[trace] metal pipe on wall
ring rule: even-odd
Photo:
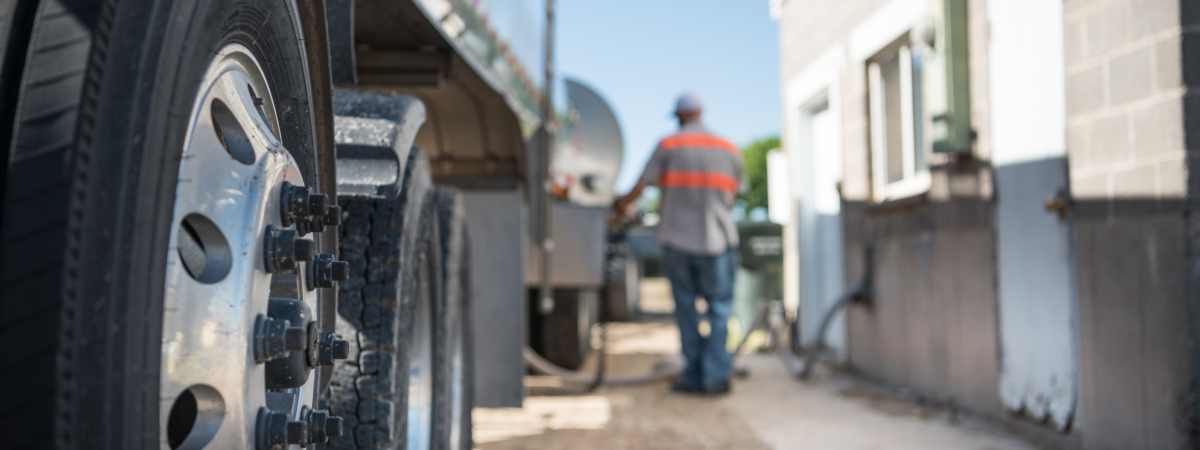
[[[540,222],[540,241],[541,259],[538,297],[539,301],[538,310],[541,314],[548,314],[554,310],[553,292],[550,286],[550,261],[554,246],[551,230],[552,224],[551,206],[553,201],[549,176],[550,160],[554,145],[554,111],[553,96],[554,74],[553,66],[554,34],[554,0],[546,0],[546,17],[544,65],[545,74],[543,95],[541,104],[542,114],[542,134],[537,182],[541,185],[534,187],[540,198],[538,214]]]

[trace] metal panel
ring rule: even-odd
[[[420,98],[428,108],[426,122],[414,142],[428,150],[434,178],[453,176],[519,177],[524,174],[525,142],[537,127],[540,118],[509,86],[497,80],[464,49],[455,36],[448,36],[441,26],[441,22],[412,0],[377,2],[356,2],[353,13],[355,54],[358,86],[364,89],[406,94]]]
[[[997,197],[997,248],[1001,347],[1002,351],[1000,396],[1006,407],[1015,411],[1023,410],[1038,421],[1049,416],[1058,427],[1066,427],[1075,409],[1078,373],[1075,334],[1075,311],[1072,289],[1067,225],[1055,214],[1044,211],[1044,200],[1066,185],[1066,163],[1062,157],[996,167]]]
[[[551,284],[556,287],[599,287],[602,283],[607,209],[603,208],[583,206],[567,202],[560,202],[553,204],[553,220],[551,231],[554,248],[550,273]],[[533,247],[529,247],[525,260],[526,264],[526,283],[532,286],[539,284],[540,261]],[[534,245],[531,240],[529,245]]]
[[[801,342],[805,346],[815,345],[821,320],[838,299],[846,287],[843,270],[843,238],[841,224],[841,207],[837,184],[841,180],[842,167],[840,143],[832,122],[839,120],[826,102],[820,102],[802,110],[802,140],[795,166],[799,173],[796,181],[799,194],[798,210],[799,256],[799,313]],[[839,317],[831,324],[825,343],[834,350],[839,362],[846,359],[846,330],[844,317]]]
[[[599,94],[582,83],[568,78],[564,80],[569,102],[569,113],[558,136],[558,144],[552,160],[552,178],[566,176],[570,177],[568,193],[571,201],[590,206],[610,206],[615,198],[614,186],[622,163],[624,151],[623,139],[617,119],[611,108]]]
[[[470,241],[472,286],[475,375],[475,407],[520,407],[524,396],[523,377],[525,373],[522,352],[526,337],[525,296],[523,265],[513,263],[523,259],[525,247],[525,214],[521,189],[516,187],[506,190],[462,190],[467,219],[467,229]]]
[[[1022,411],[1037,420],[1048,418],[1059,428],[1065,428],[1072,420],[1077,400],[1078,358],[1075,331],[1076,316],[1069,245],[1069,224],[1062,215],[1047,211],[1044,202],[1066,189],[1065,113],[1062,3],[1031,0],[1013,0],[1002,2],[988,2],[988,20],[992,26],[989,53],[992,110],[997,201],[996,212],[998,293],[1001,352],[1000,398],[1009,410]]]

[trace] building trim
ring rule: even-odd
[[[849,40],[849,51],[851,59],[858,62],[865,61],[885,48],[899,37],[915,27],[927,18],[929,14],[929,5],[928,0],[891,0],[861,23],[851,32]]]

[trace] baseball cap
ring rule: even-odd
[[[684,92],[677,100],[675,108],[675,113],[690,112],[696,112],[701,110],[703,105],[699,96],[692,92]]]

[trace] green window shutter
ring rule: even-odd
[[[932,125],[931,135],[934,153],[971,153],[974,134],[971,125],[970,105],[967,14],[967,0],[932,0],[933,46],[927,68],[924,72],[924,100]]]

